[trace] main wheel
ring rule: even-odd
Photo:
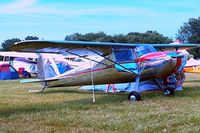
[[[128,100],[133,101],[141,101],[141,98],[139,93],[135,91],[131,91],[133,92],[130,92],[128,96]]]
[[[174,95],[174,89],[169,87],[167,87],[163,93],[163,95],[167,95],[165,96],[170,95]]]

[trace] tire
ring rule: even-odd
[[[135,91],[133,91],[129,93],[128,98],[129,101],[141,101],[141,98],[139,93]]]
[[[31,78],[31,75],[28,71],[25,76],[25,78]]]
[[[169,87],[167,87],[163,93],[163,95],[167,95],[166,96],[170,95],[174,95],[174,89]]]

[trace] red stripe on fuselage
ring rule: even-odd
[[[166,57],[166,56],[168,52],[156,52],[154,53],[149,53],[138,58],[137,61],[137,62],[141,62],[153,59],[158,58]]]

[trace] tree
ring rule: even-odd
[[[96,33],[90,32],[92,33],[83,34],[83,35],[79,33],[75,33],[71,35],[65,37],[65,40],[70,41],[103,41],[104,38],[105,40],[107,35],[103,32],[100,32]]]
[[[178,39],[185,43],[200,43],[200,17],[196,18],[198,19],[194,18],[189,19],[189,21],[188,22],[183,24],[178,31],[178,34],[176,34],[176,39]]]
[[[88,33],[84,35],[83,36],[84,40],[87,41],[99,41],[101,37],[102,38],[106,36],[107,35],[103,32],[99,32],[97,33],[90,32],[92,33]]]
[[[2,44],[2,50],[4,51],[8,51],[10,46],[17,42],[20,42],[21,40],[17,38],[12,38],[14,39],[9,39],[5,40]]]
[[[153,31],[146,31],[145,33],[133,32],[131,32],[127,34],[127,38],[129,43],[141,43],[154,44],[158,44],[162,43],[167,44],[172,42],[173,41],[172,39],[168,37],[164,37],[163,35],[158,33],[159,32]]]
[[[181,26],[176,35],[176,39],[180,40],[184,43],[192,43],[197,44],[195,43],[200,43],[200,17],[196,18],[198,19],[194,18],[190,18],[188,22],[184,23],[183,26]],[[194,54],[195,57],[200,57],[200,50],[198,47],[197,49],[191,50],[190,53]]]
[[[66,36],[65,39],[65,40],[72,41],[90,41],[107,42],[124,43],[147,43],[152,44],[167,43],[171,43],[172,41],[172,39],[167,37],[165,37],[161,34],[155,31],[148,31],[144,33],[135,32],[131,32],[126,35],[122,34],[118,34],[111,36],[112,35],[107,35],[103,32],[93,33],[93,32],[85,34],[75,33],[71,35]]]
[[[28,36],[24,39],[27,40],[39,40],[39,38],[35,36]]]
[[[123,34],[117,34],[119,35],[114,35],[113,38],[114,42],[121,43],[127,43],[128,41],[127,40],[127,36]]]
[[[183,24],[178,31],[178,34],[176,34],[176,39],[178,39],[185,43],[200,43],[200,17],[196,19],[197,18],[194,18],[189,19],[189,21],[188,22]]]
[[[83,36],[79,33],[76,33],[69,35],[65,37],[65,40],[68,41],[79,41],[83,40],[82,37]]]

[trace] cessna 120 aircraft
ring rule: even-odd
[[[135,82],[134,91],[130,90],[128,97],[129,100],[141,100],[140,95],[138,88],[139,82],[147,80],[152,80],[162,89],[164,94],[173,94],[175,89],[168,87],[163,81],[164,87],[157,81],[161,79],[165,80],[174,73],[181,67],[183,54],[177,51],[178,50],[189,48],[199,47],[200,44],[129,44],[119,43],[97,42],[66,41],[45,41],[35,40],[33,41],[27,41],[16,43],[11,46],[10,50],[28,52],[33,52],[40,53],[44,52],[49,53],[59,53],[67,55],[75,55],[90,60],[91,64],[87,69],[72,69],[62,74],[46,79],[44,75],[41,79],[34,80],[29,82],[43,82],[43,90],[48,87],[71,86],[75,86],[105,84]],[[96,60],[93,58],[89,58],[95,55],[104,58],[100,60]],[[156,51],[155,47],[156,48],[162,51],[160,52]]]

